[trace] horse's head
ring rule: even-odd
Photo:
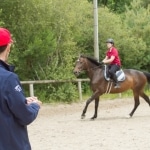
[[[93,72],[93,70],[101,68],[103,65],[103,63],[102,62],[98,62],[97,59],[90,57],[81,55],[77,60],[76,63],[74,70],[74,73],[77,77],[81,72],[82,71],[84,70],[88,72]]]
[[[74,71],[73,71],[76,76],[80,76],[78,75],[84,70],[86,70],[86,58],[82,56],[79,56],[79,57],[76,62],[75,66]]]

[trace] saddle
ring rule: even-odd
[[[116,72],[117,80],[120,81],[124,81],[125,79],[125,74],[121,68],[120,70]],[[108,69],[107,65],[104,65],[104,76],[107,81],[110,81],[111,79],[108,74]]]

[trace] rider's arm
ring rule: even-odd
[[[106,56],[103,60],[102,62],[106,61],[108,58],[107,54]]]
[[[102,62],[106,64],[109,63],[111,63],[115,58],[115,56],[111,56],[109,59],[107,55],[104,60]]]

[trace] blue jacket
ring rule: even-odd
[[[35,103],[30,104],[32,105],[27,105],[26,102],[26,97],[24,96],[22,88],[19,80],[17,75],[16,74],[12,72],[12,68],[2,61],[0,59],[0,150],[31,150],[31,148],[28,137],[27,129],[27,125],[31,123],[37,116],[39,110],[39,106]]]

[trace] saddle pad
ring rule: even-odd
[[[120,70],[116,72],[117,80],[120,81],[124,81],[125,79],[125,74],[121,68]],[[107,81],[108,81],[112,80],[107,76],[107,65],[105,65],[104,68],[104,76]]]

